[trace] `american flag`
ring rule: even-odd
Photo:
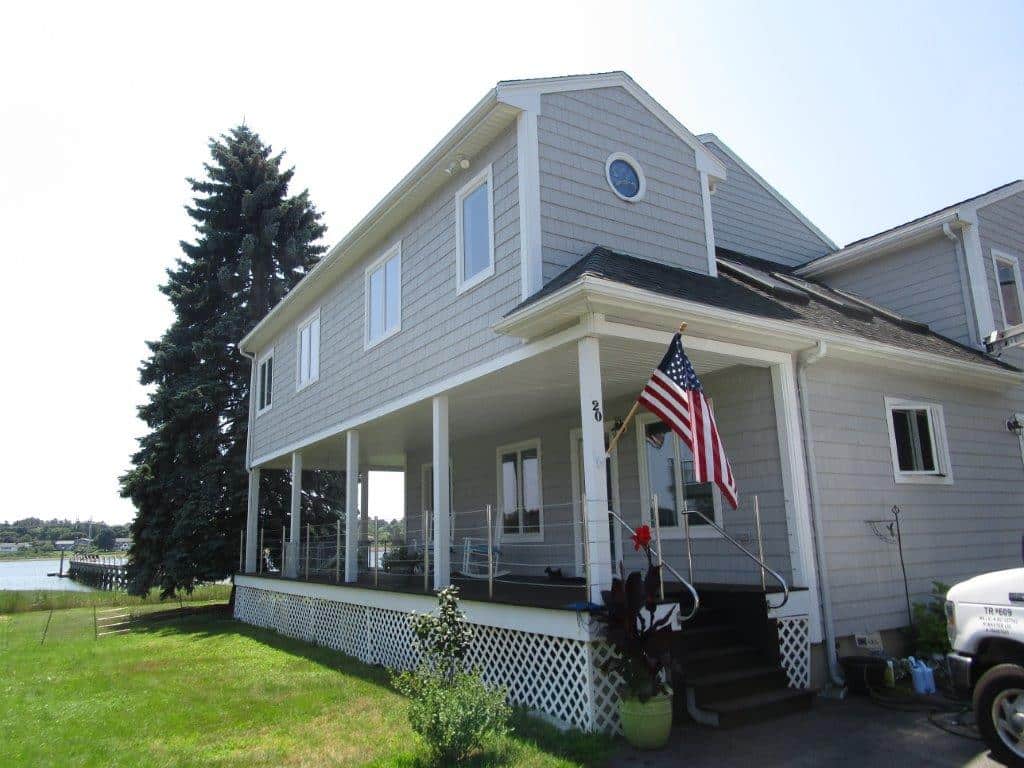
[[[676,433],[693,453],[695,481],[699,483],[714,481],[734,510],[738,505],[738,496],[734,477],[715,423],[715,419],[700,382],[683,348],[680,334],[676,332],[665,355],[638,398],[642,405],[657,416]]]

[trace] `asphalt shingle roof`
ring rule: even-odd
[[[964,362],[987,365],[1002,370],[1019,370],[983,352],[942,336],[917,323],[901,322],[852,303],[849,299],[817,282],[803,279],[829,301],[810,293],[788,290],[773,291],[724,268],[714,277],[615,252],[603,247],[596,247],[585,256],[548,282],[541,290],[522,302],[508,314],[512,315],[588,275],[621,283],[662,295],[701,303],[758,317],[788,322],[813,329],[854,336],[915,351],[929,353]],[[718,248],[718,258],[734,261],[764,271],[785,275],[788,270],[773,263]]]

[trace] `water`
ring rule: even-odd
[[[92,591],[92,589],[67,578],[47,577],[48,573],[60,571],[60,559],[45,559],[43,560],[0,560],[0,590],[51,590],[74,591]],[[63,572],[67,572],[69,560],[65,559]]]

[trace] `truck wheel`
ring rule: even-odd
[[[1024,668],[1015,664],[1000,664],[987,671],[976,684],[973,700],[977,724],[980,732],[995,757],[1008,766],[1024,767]]]

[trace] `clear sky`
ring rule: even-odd
[[[145,393],[137,382],[137,365],[171,318],[158,286],[191,231],[182,207],[189,199],[184,177],[201,174],[208,138],[244,120],[286,156],[329,224],[328,240],[337,240],[376,203],[498,79],[624,69],[693,132],[714,131],[840,244],[1024,175],[1024,2],[744,3],[557,3],[538,3],[190,3],[18,3],[5,8],[0,39],[0,140],[7,153],[0,175],[3,269],[0,313],[5,339],[0,391],[4,489],[0,520],[33,515],[129,520],[134,510],[117,496],[117,482],[143,429],[134,412]],[[393,503],[393,492],[371,480],[371,495]]]

